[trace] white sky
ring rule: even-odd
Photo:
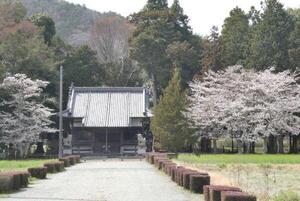
[[[220,30],[224,20],[228,16],[231,9],[238,6],[247,12],[253,4],[258,10],[261,6],[260,5],[261,0],[180,0],[180,4],[184,9],[185,13],[190,17],[190,23],[195,33],[205,35],[209,34],[212,26],[218,26]],[[120,14],[124,16],[127,16],[132,13],[137,12],[142,9],[145,4],[147,0],[67,0],[67,1],[82,5],[83,3],[88,8],[101,12],[105,12],[112,11]],[[300,0],[280,0],[280,2],[284,4],[286,8],[296,8],[300,7]],[[174,0],[168,0],[170,5]]]

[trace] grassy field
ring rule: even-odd
[[[25,170],[31,167],[36,167],[43,166],[44,163],[54,160],[47,160],[12,160],[0,160],[0,171],[4,171],[19,170]]]
[[[210,154],[197,156],[189,154],[179,154],[178,158],[174,160],[176,163],[204,172],[208,172],[211,177],[211,183],[217,185],[229,185],[241,187],[243,190],[256,195],[259,199],[259,201],[273,201],[275,196],[281,191],[286,192],[290,191],[300,195],[300,176],[299,172],[300,168],[300,155],[242,155]],[[299,201],[300,199],[296,199],[295,201]]]
[[[181,161],[189,163],[208,164],[220,164],[218,165],[227,164],[300,164],[300,155],[292,154],[294,155],[280,154],[269,155],[259,154],[205,154],[197,156],[192,154],[181,154],[178,156],[178,160]]]

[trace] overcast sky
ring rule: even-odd
[[[190,17],[190,24],[193,28],[194,32],[202,35],[206,35],[210,33],[211,26],[217,25],[220,29],[222,25],[225,18],[229,15],[229,11],[234,7],[238,6],[247,12],[253,4],[256,8],[261,8],[260,4],[261,0],[180,0],[181,5],[184,9],[185,13]],[[145,4],[147,0],[67,0],[67,1],[82,5],[83,3],[88,8],[102,12],[113,11],[122,15],[127,16],[132,13],[137,12],[142,9]],[[279,0],[284,4],[286,8],[298,8],[300,5],[300,0]],[[170,5],[174,0],[169,0]]]

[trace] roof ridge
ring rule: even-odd
[[[75,87],[72,89],[76,92],[144,92],[142,91],[146,88],[142,87]]]

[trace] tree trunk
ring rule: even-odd
[[[157,82],[156,78],[154,74],[151,75],[152,79],[152,91],[153,95],[152,93],[153,97],[152,97],[153,99],[153,105],[155,106],[157,103],[158,96],[157,87]]]
[[[248,153],[248,144],[245,142],[243,142],[243,152],[244,154]]]
[[[298,136],[294,135],[292,136],[293,140],[293,153],[296,153],[294,154],[298,153],[298,146],[297,139],[298,141]]]
[[[231,152],[234,153],[234,139],[232,137],[232,141]]]
[[[268,137],[264,137],[263,140],[263,150],[266,155],[268,152]]]
[[[255,142],[251,142],[251,153],[254,154],[255,154],[255,147],[256,143]]]
[[[211,152],[210,151],[211,142],[210,139],[206,138],[201,138],[200,143],[200,152],[207,153]]]
[[[243,145],[242,141],[238,140],[237,141],[238,153],[241,154],[243,153]]]
[[[270,135],[268,139],[268,153],[275,154],[277,151],[277,141],[275,136],[274,135]]]
[[[293,153],[293,147],[291,134],[289,134],[289,153]]]
[[[217,141],[218,140],[214,139],[212,140],[213,152],[213,153],[217,153]]]
[[[283,140],[283,138],[284,140],[283,135],[279,135],[278,137],[277,135],[277,153],[281,153],[280,154],[284,153]]]

